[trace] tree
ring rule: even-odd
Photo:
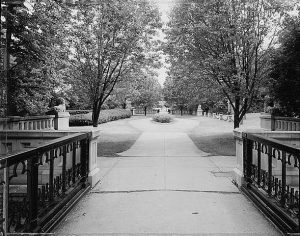
[[[261,87],[265,82],[271,68],[270,57],[271,48],[276,44],[278,33],[281,23],[283,10],[283,6],[278,1],[268,0],[264,1],[260,0],[252,0],[248,1],[238,0],[202,0],[200,1],[188,0],[186,1],[180,1],[174,9],[167,29],[168,40],[165,51],[173,58],[174,63],[186,60],[190,66],[196,69],[200,78],[214,81],[229,101],[234,111],[234,128],[238,127],[241,120],[251,106]]]
[[[139,106],[144,108],[144,112],[146,116],[147,113],[147,108],[158,104],[158,103],[162,98],[162,89],[156,77],[155,73],[154,73],[150,71],[141,71],[140,77],[135,87],[136,95],[132,100],[132,101],[135,106]]]
[[[1,40],[7,39],[8,56],[10,54],[10,67],[7,80],[1,83],[7,85],[8,115],[30,115],[43,114],[48,108],[49,103],[51,99],[51,95],[56,88],[61,85],[65,75],[66,65],[66,52],[63,40],[65,33],[65,26],[70,14],[70,12],[60,4],[57,4],[54,0],[50,0],[45,2],[39,1],[33,4],[30,10],[24,7],[9,7],[1,9],[5,24],[1,32],[2,35]],[[6,29],[6,35],[3,34]]]
[[[93,110],[93,126],[97,126],[100,112],[105,100],[108,99],[113,90],[118,83],[136,68],[144,65],[153,59],[153,54],[150,53],[155,42],[152,37],[156,34],[156,29],[161,26],[158,11],[147,0],[137,1],[139,0],[114,1],[104,0],[94,5],[80,4],[73,9],[76,11],[70,33],[69,41],[72,49],[73,59],[73,71],[70,77],[77,82],[72,85],[87,95]]]
[[[274,53],[273,62],[273,66],[271,74],[272,79],[270,86],[271,93],[274,98],[280,105],[281,115],[286,115],[290,116],[299,117],[300,115],[300,64],[299,60],[300,56],[300,21],[298,17],[287,17],[284,23],[285,26],[281,33],[280,37],[280,41],[281,45]]]
[[[164,99],[171,105],[179,108],[182,114],[183,109],[193,110],[197,109],[198,105],[202,105],[204,109],[204,107],[212,107],[215,101],[220,101],[220,92],[217,88],[213,83],[213,81],[209,81],[199,76],[198,71],[194,68],[188,65],[185,60],[179,62],[170,60],[172,70],[169,71],[168,76],[165,82],[163,91],[164,95]]]

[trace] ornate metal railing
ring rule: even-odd
[[[89,143],[90,135],[87,133],[81,133],[55,139],[39,147],[0,159],[1,206],[0,228],[0,232],[47,232],[69,208],[73,203],[75,199],[85,191],[88,186],[87,182],[89,153]]]
[[[243,149],[244,175],[245,183],[242,188],[261,208],[284,232],[300,232],[299,228],[300,218],[299,211],[300,207],[299,194],[299,179],[300,157],[300,149],[290,145],[283,144],[276,140],[271,138],[267,138],[259,135],[249,134],[243,133]]]

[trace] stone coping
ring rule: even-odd
[[[280,131],[282,130],[274,131],[267,130],[260,128],[262,129],[251,129],[237,128],[233,130],[234,136],[237,140],[238,139],[242,140],[242,134],[245,133],[249,133],[256,134],[268,137],[277,138],[285,138],[296,139],[300,139],[300,131]]]
[[[289,117],[275,116],[274,115],[275,120],[282,120],[287,121],[300,122],[300,118]],[[265,119],[271,119],[271,114],[268,113],[264,113],[260,115],[260,118]]]
[[[18,138],[16,139],[25,138],[29,139],[32,138],[57,138],[78,133],[91,133],[91,137],[92,139],[97,137],[101,134],[99,129],[92,129],[90,130],[73,130],[67,131],[47,130],[3,130],[5,131],[0,130],[0,138],[8,137],[9,138]]]
[[[55,118],[55,115],[46,115],[42,116],[29,116],[27,117],[15,116],[4,118],[0,118],[0,123],[5,122],[15,122],[31,120],[38,120],[51,119]]]

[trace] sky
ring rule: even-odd
[[[158,7],[161,14],[162,20],[164,24],[168,22],[168,16],[174,3],[174,0],[153,0],[153,1]],[[167,70],[166,66],[165,63],[162,68],[157,70],[158,76],[158,80],[161,85],[163,85],[164,82],[167,75]],[[161,32],[159,37],[162,41],[165,35]],[[162,55],[163,60],[162,62],[164,63],[164,58]]]

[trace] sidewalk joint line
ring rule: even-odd
[[[115,190],[109,191],[93,190],[89,193],[105,194],[124,193],[134,193],[153,192],[180,192],[197,193],[204,193],[223,194],[241,194],[241,192],[237,191],[227,191],[201,190],[194,190],[176,189],[148,189],[142,190],[119,190],[113,191]]]

